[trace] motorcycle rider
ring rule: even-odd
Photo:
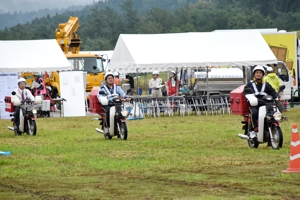
[[[100,96],[105,96],[115,94],[122,97],[122,98],[126,98],[126,101],[130,101],[130,98],[127,97],[125,92],[121,89],[121,87],[115,84],[114,83],[114,75],[111,73],[109,72],[105,74],[105,82],[106,84],[100,87],[100,91],[102,91],[106,94],[104,95],[98,94],[97,97],[99,102],[101,103]],[[108,101],[109,101],[108,105],[104,106],[103,107],[106,113],[106,120],[107,124],[105,124],[105,127],[108,128],[110,127],[110,109],[113,105],[112,100],[114,97],[108,97]]]
[[[14,100],[17,97],[21,102],[22,104],[26,99],[30,99],[32,101],[34,101],[34,97],[30,91],[31,90],[29,90],[25,88],[26,84],[26,80],[24,78],[20,78],[19,80],[18,78],[18,88],[13,91],[17,94],[11,96],[12,103],[15,103]],[[14,129],[17,130],[19,129],[20,119],[20,106],[15,106],[14,109]]]
[[[251,118],[250,134],[250,138],[254,138],[257,137],[258,128],[258,124],[257,119],[258,121],[258,115],[259,107],[262,106],[261,100],[264,95],[265,97],[268,93],[270,95],[275,99],[276,99],[278,95],[277,94],[271,85],[263,80],[263,75],[264,77],[265,73],[264,67],[258,65],[254,68],[252,72],[254,77],[253,78],[244,88],[243,94],[245,95],[250,93],[245,92],[246,88],[251,88],[254,92],[255,95],[259,102],[257,106],[250,106]]]

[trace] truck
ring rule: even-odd
[[[66,56],[72,67],[72,70],[77,71],[83,71],[87,73],[86,80],[86,95],[88,101],[89,97],[89,94],[93,88],[99,86],[104,79],[104,67],[103,62],[104,60],[101,55],[96,54],[92,53],[80,53],[80,46],[82,42],[79,37],[77,31],[79,27],[79,22],[78,17],[73,17],[71,15],[68,22],[59,24],[55,31],[56,39],[58,44]],[[46,85],[50,85],[57,90],[59,97],[60,95],[60,90],[59,71],[53,71],[49,72],[46,72],[44,77]],[[28,72],[21,75],[24,77],[28,77],[33,76],[33,72],[31,76]]]
[[[277,29],[256,29],[261,32],[262,36],[274,54],[278,61],[278,65],[272,65],[274,71],[279,78],[282,84],[286,86],[286,89],[284,91],[284,99],[290,100],[292,97],[296,99],[300,97],[300,93],[298,91],[300,87],[299,66],[299,61],[297,60],[297,56],[299,57],[300,53],[298,49],[299,45],[296,32],[277,31]],[[209,84],[206,83],[206,69],[205,72],[200,72],[196,70],[194,74],[195,81],[194,84],[194,90],[199,94],[204,94],[207,90],[211,93],[215,93],[228,94],[233,90],[241,85],[246,83],[252,79],[252,75],[251,71],[254,66],[250,67],[235,66],[233,67],[226,67],[226,69],[222,68],[210,69],[210,72],[208,72],[208,80]],[[215,30],[218,31],[237,31],[235,30]],[[248,31],[245,29],[243,30],[236,30],[239,31]],[[240,76],[244,73],[243,77]],[[227,72],[223,71],[227,69]]]
[[[207,69],[200,70],[196,70],[193,74],[194,78],[193,88],[197,95],[207,94],[207,91],[212,94],[229,94],[233,90],[246,83],[253,79],[252,71],[255,66],[248,67],[242,66],[243,67],[235,66],[237,67],[223,68],[210,68],[207,74]],[[286,86],[282,97],[290,101],[293,90],[292,83],[293,85],[293,79],[289,70],[285,63],[281,61],[277,61],[279,63],[270,65],[278,77],[282,85]],[[208,83],[206,77],[208,73]]]

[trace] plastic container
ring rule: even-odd
[[[4,98],[5,104],[5,111],[8,112],[14,112],[14,106],[12,102],[11,101],[11,96],[5,96],[5,100]]]
[[[230,104],[230,109],[232,113],[232,114],[239,115],[248,115],[250,111],[249,110],[249,105],[246,99],[243,94],[243,92],[245,85],[243,85],[231,91],[230,94],[230,100],[229,98]]]
[[[137,88],[137,92],[136,90],[137,95],[142,95],[142,88],[138,87],[140,88]]]
[[[94,87],[90,93],[89,96],[89,106],[90,112],[95,114],[99,114],[103,113],[102,105],[99,102],[97,96],[99,91],[99,87]]]

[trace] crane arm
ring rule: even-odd
[[[78,17],[74,17],[70,16],[69,21],[65,23],[62,23],[58,25],[58,28],[56,28],[56,39],[63,52],[67,55],[70,50],[72,53],[73,54],[77,54],[78,52],[79,54],[81,41],[79,36],[77,35],[77,31],[79,27],[79,22]]]

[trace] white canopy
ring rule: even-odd
[[[58,70],[71,70],[71,66],[69,62],[57,43],[55,39],[49,40],[34,40],[12,41],[0,41],[0,72],[18,72],[31,71],[36,72]]]
[[[109,70],[122,72],[150,72],[156,70],[161,71],[165,71],[176,68],[190,68],[208,66],[238,66],[263,65],[273,63],[277,63],[277,59],[272,52],[261,35],[260,31],[254,30],[255,31],[215,32],[181,33],[167,34],[120,34],[109,65]]]

